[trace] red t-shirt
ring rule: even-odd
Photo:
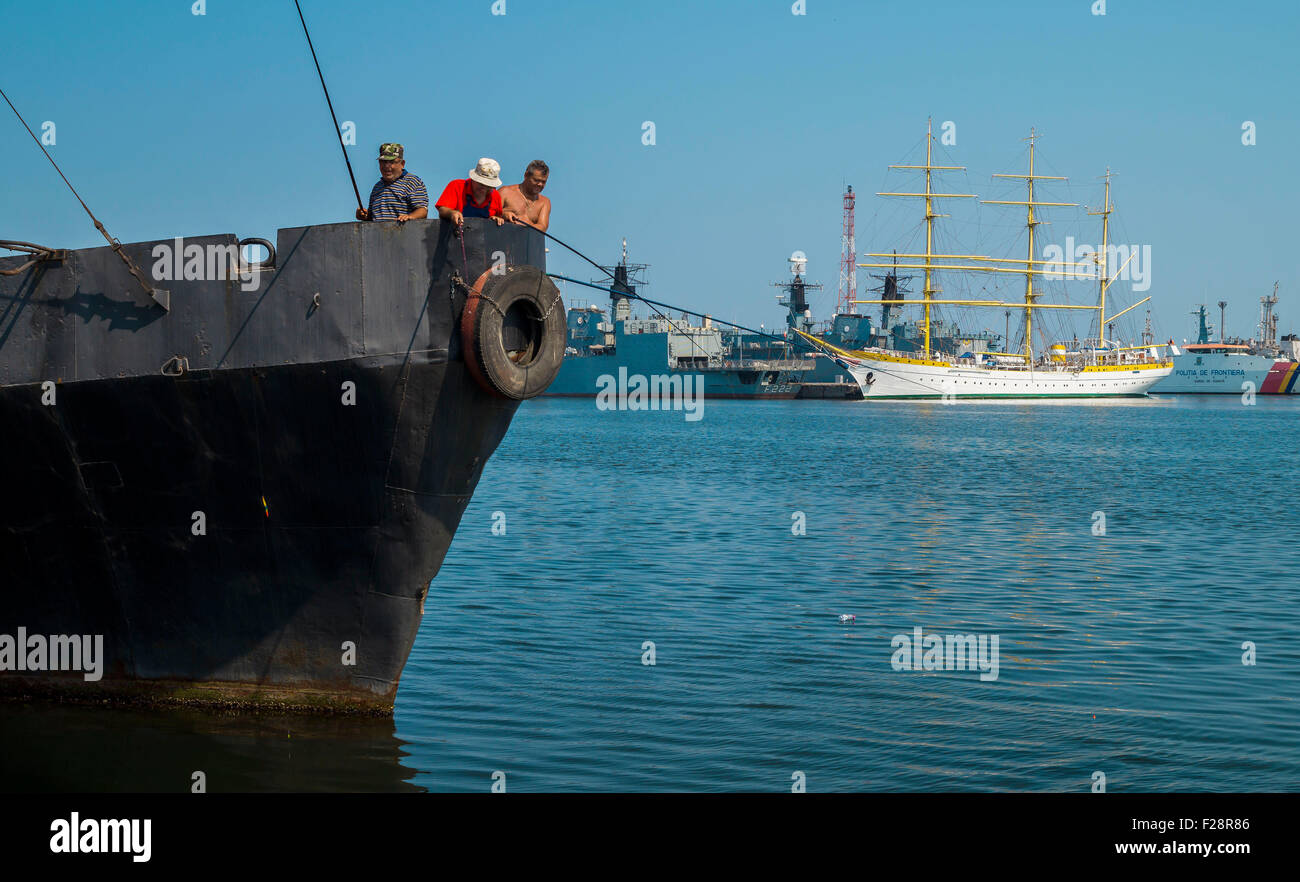
[[[467,179],[451,180],[438,199],[435,207],[445,207],[459,211],[466,216],[483,216],[494,217],[502,215],[503,205],[500,193],[496,190],[490,190],[489,197],[486,203],[474,203],[472,196],[471,181]]]

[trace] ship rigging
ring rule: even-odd
[[[884,191],[877,196],[924,199],[925,245],[923,252],[872,252],[865,256],[890,261],[860,263],[860,267],[920,271],[923,279],[922,299],[895,296],[855,302],[890,307],[919,306],[922,312],[922,351],[901,352],[879,347],[855,351],[844,350],[795,328],[796,332],[830,353],[861,382],[864,397],[1051,397],[1141,395],[1173,368],[1150,346],[1118,346],[1113,340],[1114,321],[1151,298],[1145,298],[1112,315],[1106,315],[1108,290],[1123,273],[1125,265],[1111,273],[1109,264],[1110,170],[1104,175],[1105,193],[1102,210],[1088,213],[1102,217],[1102,246],[1084,262],[1037,257],[1036,229],[1044,223],[1037,210],[1078,204],[1038,199],[1037,182],[1067,180],[1060,176],[1038,174],[1036,167],[1036,142],[1040,136],[1032,129],[1029,137],[1027,173],[999,173],[993,178],[1025,181],[1026,199],[981,200],[981,204],[1024,207],[1027,236],[1027,256],[1018,258],[944,252],[935,250],[935,221],[944,215],[936,211],[936,202],[948,199],[978,199],[978,194],[947,192],[935,188],[936,172],[965,171],[965,167],[934,164],[932,127],[928,122],[924,165],[891,165],[892,169],[921,171],[924,175],[923,191]],[[948,360],[932,346],[933,309],[939,306],[962,306],[1024,311],[1023,350],[1012,354],[1009,343],[1002,358],[976,353]],[[1092,311],[1097,315],[1097,337],[1081,346],[1051,345],[1044,359],[1034,351],[1035,312],[1041,310]],[[1024,275],[1025,282],[1023,302],[986,298],[937,297],[945,292],[936,284],[936,274],[949,272]],[[1041,302],[1043,291],[1036,281],[1039,277],[1098,283],[1096,305]]]

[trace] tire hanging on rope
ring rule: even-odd
[[[504,271],[490,269],[479,276],[468,294],[460,325],[465,363],[477,383],[488,392],[506,399],[525,400],[541,395],[555,378],[563,362],[566,332],[566,312],[558,288],[542,270],[531,265],[507,267]]]

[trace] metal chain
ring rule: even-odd
[[[539,321],[546,322],[556,306],[562,303],[562,293],[557,290],[557,294],[550,305],[542,315]],[[494,299],[480,291],[476,296],[492,305],[504,320],[505,313]],[[465,289],[467,297],[475,296],[472,288],[459,278],[459,274],[453,274],[452,279],[453,286],[458,284]]]
[[[545,322],[558,304],[562,302],[562,297],[557,291],[557,295],[550,306],[541,317],[540,321]],[[496,309],[503,319],[505,318],[505,313],[497,303],[490,297],[480,292],[477,296],[490,304]]]

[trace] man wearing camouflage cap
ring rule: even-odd
[[[356,216],[358,220],[403,222],[427,217],[429,201],[426,186],[420,178],[405,171],[404,153],[403,146],[397,143],[386,143],[381,145],[378,159],[381,178],[372,188],[368,209],[357,208]]]

